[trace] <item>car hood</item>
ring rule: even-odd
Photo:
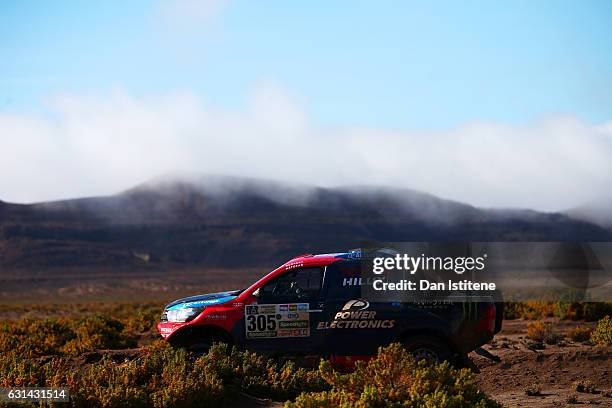
[[[209,294],[205,294],[188,297],[176,300],[165,306],[165,310],[171,310],[190,307],[196,308],[199,307],[215,305],[230,301],[236,298],[240,291],[231,291],[227,292],[221,292]]]

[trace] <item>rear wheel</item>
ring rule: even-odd
[[[405,348],[414,356],[416,360],[425,360],[434,363],[439,363],[443,361],[453,362],[453,355],[450,348],[447,343],[435,337],[422,335],[418,336],[412,336],[405,339],[402,343]]]

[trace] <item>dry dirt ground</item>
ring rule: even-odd
[[[572,342],[567,338],[558,345],[546,345],[542,350],[533,350],[528,347],[529,341],[526,337],[527,322],[522,320],[504,321],[503,329],[485,349],[501,358],[501,362],[495,362],[471,352],[470,357],[480,371],[477,375],[478,385],[489,395],[507,407],[558,407],[588,405],[596,405],[602,407],[612,407],[612,347],[598,347]],[[549,319],[555,333],[564,334],[577,325],[594,325],[582,323],[568,322]],[[595,385],[595,393],[576,392],[575,381],[588,380]],[[541,395],[528,396],[524,390],[529,387],[541,387]]]

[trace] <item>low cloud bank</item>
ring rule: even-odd
[[[424,132],[343,126],[318,128],[310,122],[302,106],[277,85],[267,83],[255,89],[248,104],[242,108],[226,109],[208,105],[190,92],[143,97],[136,97],[119,90],[102,96],[58,95],[48,102],[48,114],[21,114],[0,112],[0,173],[0,200],[15,202],[31,202],[114,193],[162,174],[202,172],[259,177],[324,186],[369,184],[411,188],[479,206],[492,207],[526,207],[541,210],[562,210],[600,199],[612,184],[612,122],[596,125],[587,124],[574,117],[552,117],[524,126],[487,122],[474,122],[446,131]]]

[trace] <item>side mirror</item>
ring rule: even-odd
[[[252,295],[258,298],[260,297],[260,288],[257,288],[256,290],[252,292]]]

